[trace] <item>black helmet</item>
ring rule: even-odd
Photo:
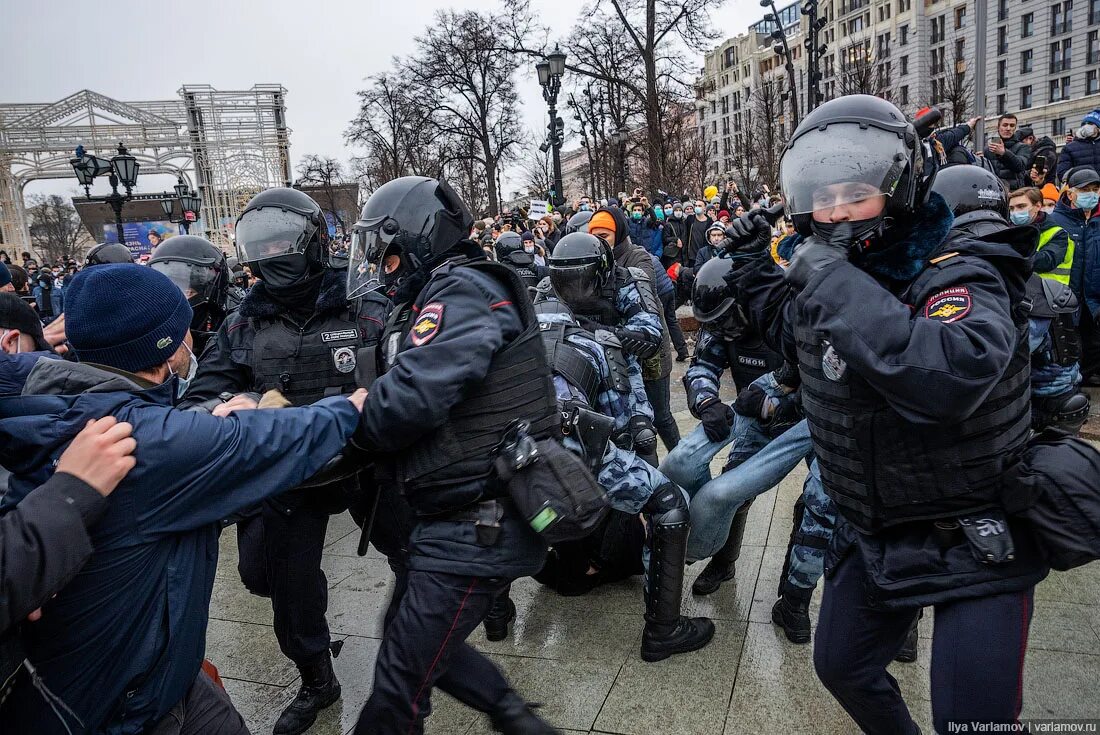
[[[573,307],[593,301],[611,276],[614,265],[614,260],[610,250],[599,238],[584,232],[577,232],[563,236],[555,247],[547,262],[552,286],[560,299]]]
[[[474,218],[465,203],[445,181],[419,176],[406,176],[388,182],[372,193],[363,207],[358,221],[354,226],[348,273],[348,297],[354,298],[382,284],[390,286],[421,269],[432,269],[462,240],[469,237]],[[400,266],[386,274],[381,265],[387,255],[400,256]]]
[[[1008,194],[1004,185],[998,177],[983,167],[976,165],[959,165],[946,168],[938,173],[931,190],[943,197],[955,217],[954,226],[962,226],[981,221],[993,221],[1007,226],[1009,213]]]
[[[594,214],[594,210],[582,210],[570,217],[566,224],[565,231],[566,236],[575,232],[587,232],[589,222]]]
[[[224,253],[205,238],[192,235],[180,235],[166,239],[154,251],[147,265],[167,276],[184,293],[193,310],[192,330],[196,333],[207,333],[218,327],[227,310],[228,290],[230,280],[229,271]]]
[[[133,263],[133,258],[131,252],[128,247],[119,243],[100,243],[90,250],[87,256],[85,265],[89,266],[113,263]]]
[[[736,304],[724,277],[735,267],[737,261],[727,257],[713,257],[697,270],[692,288],[692,310],[695,317],[706,330],[715,335],[729,339],[736,339],[742,335],[747,321],[741,308]]]
[[[234,255],[229,255],[231,256],[227,256],[226,261],[227,266],[231,272],[236,273],[243,270],[238,258]]]
[[[780,181],[787,212],[799,233],[807,236],[813,233],[811,215],[815,209],[836,206],[880,194],[888,198],[884,215],[894,217],[911,214],[925,203],[935,168],[914,126],[896,106],[881,98],[868,95],[848,95],[823,103],[803,118],[787,145],[780,163]]]
[[[235,227],[235,243],[239,262],[252,266],[257,263],[277,257],[305,253],[312,271],[317,271],[328,264],[328,223],[319,204],[303,191],[287,187],[277,187],[260,192],[250,200],[237,220]]]
[[[501,262],[508,262],[511,256],[518,252],[523,253],[523,244],[522,237],[517,233],[510,231],[500,233],[494,244],[494,250],[497,260]]]

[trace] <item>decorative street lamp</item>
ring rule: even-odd
[[[773,48],[775,54],[783,58],[788,77],[789,87],[788,91],[791,115],[791,121],[790,130],[792,131],[797,127],[799,120],[799,105],[797,79],[792,56],[783,28],[782,20],[773,0],[760,0],[760,6],[771,10],[770,14],[765,15],[765,21],[774,22],[775,28],[769,37],[776,42]]]
[[[540,85],[543,89],[543,95],[548,104],[550,120],[548,128],[548,141],[552,150],[553,172],[553,191],[551,195],[552,204],[557,207],[564,203],[560,158],[560,149],[564,141],[564,122],[557,114],[556,107],[557,97],[561,87],[561,79],[565,71],[566,55],[556,45],[554,50],[535,65]]]
[[[161,204],[162,210],[167,218],[174,223],[182,225],[185,234],[189,234],[190,224],[197,220],[201,207],[202,199],[194,190],[190,189],[181,176],[178,176],[178,182],[173,188],[175,195],[175,199],[162,199]],[[173,216],[177,202],[180,210],[180,218],[176,220]]]
[[[118,154],[107,161],[86,153],[82,145],[77,147],[74,158],[69,160],[80,185],[85,188],[86,200],[90,202],[100,202],[108,204],[114,212],[117,236],[119,243],[125,245],[125,238],[122,220],[122,211],[124,203],[133,197],[132,191],[138,177],[140,165],[134,156],[130,155],[121,141],[118,145]],[[95,178],[104,174],[108,175],[108,180],[112,190],[111,194],[100,197],[91,197],[90,188]],[[125,194],[120,193],[118,189],[120,182],[125,190]]]

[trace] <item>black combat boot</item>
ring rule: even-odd
[[[533,710],[542,706],[537,703],[527,703],[514,692],[510,692],[501,705],[489,714],[494,732],[504,733],[508,735],[562,735],[561,731],[552,727],[538,716]]]
[[[692,585],[693,594],[702,596],[711,594],[718,590],[722,583],[735,577],[735,563],[739,555],[745,531],[748,513],[751,501],[742,505],[732,520],[728,538],[724,545],[711,559]]]
[[[804,644],[809,642],[811,638],[811,625],[808,610],[810,599],[813,592],[813,588],[805,589],[784,583],[782,596],[777,600],[772,610],[772,622],[783,629],[789,641],[796,644]]]
[[[510,586],[504,589],[496,599],[483,621],[487,639],[491,641],[503,641],[508,635],[508,626],[516,618],[516,606],[509,596]]]
[[[677,509],[653,518],[653,543],[650,560],[649,577],[645,595],[646,611],[640,658],[647,662],[660,661],[672,655],[697,650],[707,645],[713,637],[715,630],[713,622],[706,617],[690,618],[680,615],[680,607],[688,537],[690,526],[686,510]]]
[[[919,639],[918,626],[921,615],[919,613],[914,619],[907,632],[905,640],[894,660],[903,663],[911,663],[916,661],[918,656],[918,645]]]
[[[330,653],[326,651],[316,662],[305,665],[298,665],[302,680],[298,694],[281,714],[273,729],[273,735],[298,735],[306,731],[314,722],[319,712],[336,702],[341,697],[341,687],[333,670]]]

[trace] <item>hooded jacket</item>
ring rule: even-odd
[[[1084,211],[1073,207],[1068,198],[1068,194],[1063,194],[1047,218],[1048,222],[1055,224],[1063,228],[1074,243],[1074,257],[1071,269],[1070,287],[1084,303],[1095,320],[1100,318],[1100,207],[1093,211],[1092,215],[1086,220]]]
[[[309,407],[239,412],[226,418],[173,408],[177,379],[153,386],[133,375],[89,364],[44,359],[32,370],[22,396],[0,399],[0,461],[13,472],[10,489],[0,504],[0,511],[20,504],[30,491],[50,478],[56,459],[89,419],[110,415],[133,426],[137,464],[108,498],[102,520],[91,530],[93,556],[62,592],[44,606],[42,620],[30,626],[24,638],[29,657],[48,686],[83,721],[84,728],[68,723],[75,730],[114,735],[144,732],[185,696],[199,671],[204,652],[208,610],[218,554],[219,520],[246,506],[301,483],[340,451],[358,426],[359,412],[345,398],[328,398]],[[25,692],[9,697],[3,723],[13,732],[62,733],[66,730],[41,697]]]
[[[1040,188],[1046,184],[1055,182],[1059,161],[1059,156],[1056,145],[1049,136],[1037,137],[1031,148],[1031,154],[1028,164],[1029,169],[1035,165],[1037,156],[1044,156],[1046,160],[1046,176],[1044,180],[1036,184],[1030,180],[1030,175],[1026,173],[1028,180],[1028,185],[1033,185]]]
[[[1056,169],[1056,181],[1064,183],[1069,170],[1076,167],[1086,166],[1100,172],[1100,136],[1090,138],[1075,138],[1064,146],[1059,156]]]
[[[660,303],[653,262],[648,252],[633,242],[629,236],[629,227],[625,213],[619,208],[609,207],[605,210],[615,219],[615,242],[613,248],[613,254],[616,265],[628,268],[638,268],[644,271],[649,279],[649,286],[657,303]],[[669,375],[672,369],[672,351],[668,329],[663,313],[661,313],[662,337],[662,344],[658,362],[656,358],[646,361],[643,365],[644,380],[651,380],[663,378]]]

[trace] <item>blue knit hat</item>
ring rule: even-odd
[[[1100,128],[1100,107],[1086,114],[1083,119],[1083,124],[1093,124]]]
[[[67,338],[81,361],[98,363],[130,372],[149,369],[165,363],[180,347],[192,321],[192,310],[182,292],[168,277],[153,269],[133,264],[106,264],[78,272],[65,292],[65,329]]]

